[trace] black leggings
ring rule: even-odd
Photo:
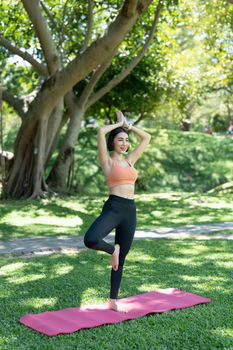
[[[110,194],[108,199],[104,203],[101,214],[92,224],[89,228],[84,237],[84,244],[89,248],[103,251],[111,255],[114,251],[114,246],[103,240],[115,227],[115,244],[120,244],[119,266],[117,271],[111,270],[111,279],[110,298],[115,299],[117,298],[121,280],[125,258],[130,248],[134,235],[136,227],[136,207],[134,199],[129,199]]]

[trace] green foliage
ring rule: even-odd
[[[106,118],[110,121],[115,120],[115,111],[121,109],[125,109],[125,115],[130,118],[135,119],[139,116],[143,115],[144,118],[147,118],[158,102],[162,92],[156,88],[156,83],[151,75],[156,75],[160,68],[154,61],[154,57],[147,57],[151,54],[148,54],[134,69],[131,74],[126,77],[126,78],[99,101],[87,112],[87,116],[93,116],[96,120]],[[118,74],[129,61],[129,58],[115,58],[113,64],[104,75],[97,86],[96,90],[104,86]]]
[[[136,167],[139,171],[139,178],[136,184],[136,192],[145,191],[150,193],[162,188],[168,188],[172,190],[197,191],[206,191],[222,183],[233,180],[233,159],[232,155],[233,145],[233,139],[225,137],[211,136],[201,133],[189,132],[191,133],[184,133],[180,131],[168,131],[164,130],[158,131],[151,129],[149,131],[152,135],[151,143],[143,155],[136,164]],[[88,128],[87,131],[82,131],[76,151],[75,174],[75,189],[81,193],[102,193],[107,190],[104,177],[97,158],[96,128]],[[130,134],[131,150],[135,148],[139,141],[133,134]]]
[[[163,70],[159,72],[157,77],[159,90],[164,89],[164,93],[153,113],[154,125],[157,121],[165,127],[172,125],[178,126],[183,119],[191,119],[191,127],[193,122],[195,128],[200,126],[202,128],[209,124],[211,118],[215,112],[212,106],[213,100],[217,101],[218,108],[226,117],[230,114],[233,107],[232,94],[232,68],[233,59],[231,47],[232,37],[232,30],[230,27],[230,17],[233,10],[233,6],[227,6],[225,1],[203,1],[179,1],[179,8],[175,8],[164,19],[157,36],[160,48],[163,53],[166,64]],[[203,107],[206,109],[203,114]]]
[[[16,135],[21,123],[21,119],[16,115],[15,114],[13,108],[8,105],[4,102],[3,101],[2,110],[3,130],[2,129],[3,137],[3,149],[6,151],[14,152],[13,146],[15,141]]]
[[[224,117],[218,114],[216,114],[213,116],[212,123],[213,131],[218,132],[225,132],[227,128],[227,124],[225,119],[223,118]]]
[[[162,155],[158,160],[163,170],[163,176],[154,180],[163,186],[170,186],[174,189],[181,188],[187,190],[202,191],[206,191],[222,183],[229,181],[233,176],[232,168],[233,162],[232,154],[233,144],[231,139],[224,137],[213,137],[199,133],[189,133],[171,132],[161,132],[158,138],[154,140],[155,147],[160,149]]]

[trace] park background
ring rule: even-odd
[[[0,45],[1,93],[2,97],[0,134],[1,150],[1,163],[0,240],[5,243],[11,239],[83,235],[100,211],[108,191],[98,160],[97,139],[97,128],[116,121],[115,111],[122,109],[130,122],[153,135],[150,144],[136,165],[140,175],[135,185],[138,230],[189,225],[225,223],[233,221],[233,138],[227,131],[233,120],[233,45],[233,6],[231,1],[91,1],[10,1],[2,0],[0,9],[1,23]],[[134,321],[87,330],[49,339],[20,325],[17,320],[25,313],[38,312],[107,301],[110,268],[105,254],[85,250],[40,256],[16,254],[1,255],[1,320],[0,349],[139,349],[233,349],[232,278],[232,229],[208,234],[204,240],[199,235],[184,239],[160,239],[135,241],[126,263],[120,296],[127,296],[161,288],[174,287],[212,298],[212,303],[193,308],[145,317]],[[139,138],[130,131],[131,150],[138,144]]]

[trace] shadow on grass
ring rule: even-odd
[[[65,204],[65,198],[63,203],[61,197],[60,204],[59,203],[59,198],[56,202],[56,198],[55,200],[50,200],[45,202],[41,200],[42,201],[31,201],[27,200],[13,201],[8,201],[2,200],[0,201],[1,215],[2,218],[8,214],[12,212],[12,210],[19,211],[26,214],[30,212],[33,217],[39,216],[38,212],[41,210],[46,211],[48,215],[54,214],[58,216],[65,217],[69,215],[76,215],[77,211],[73,209],[68,208]]]
[[[92,349],[109,349],[109,344],[117,338],[117,345],[114,349],[200,349],[229,348],[230,338],[228,333],[232,326],[233,300],[231,296],[232,266],[228,265],[232,260],[232,255],[233,242],[218,241],[168,240],[155,240],[135,241],[127,258],[119,298],[142,293],[160,288],[177,288],[201,295],[212,299],[211,303],[181,310],[152,315],[128,322],[105,326],[50,338],[46,337],[19,324],[17,320],[26,313],[35,313],[83,305],[107,302],[109,290],[110,267],[108,255],[88,250],[76,255],[63,255],[57,254],[46,257],[29,259],[18,259],[4,262],[2,272],[4,290],[2,291],[1,306],[3,329],[2,336],[6,344],[4,349],[23,349],[28,348],[41,349],[67,349],[71,348]]]
[[[0,240],[6,240],[24,237],[46,236],[67,235],[73,235],[84,234],[90,225],[101,211],[104,201],[103,197],[97,196],[82,196],[81,199],[71,198],[61,198],[49,201],[45,203],[42,201],[0,201],[1,218],[0,229]],[[77,223],[73,223],[69,226],[65,221],[74,220],[74,222],[77,218]],[[33,222],[29,224],[19,223],[24,219]],[[77,206],[78,207],[83,206],[84,210],[74,209]],[[8,215],[12,215],[15,211],[15,217],[7,218]],[[45,218],[46,218],[47,223],[41,223],[39,222]],[[39,223],[33,223],[36,219]],[[74,208],[69,208],[71,204]],[[60,222],[63,217],[64,222]],[[54,223],[52,225],[52,217]],[[12,224],[15,220],[16,224]],[[56,225],[56,219],[58,223]]]

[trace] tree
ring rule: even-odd
[[[175,7],[172,14],[170,20],[163,21],[158,34],[158,40],[168,43],[164,53],[167,63],[167,67],[158,74],[159,87],[164,89],[163,97],[156,108],[155,112],[158,119],[162,119],[161,125],[176,126],[180,125],[186,130],[191,126],[197,127],[198,124],[202,128],[210,123],[211,116],[216,113],[213,99],[218,101],[218,107],[222,106],[224,102],[228,120],[230,119],[232,88],[232,65],[233,59],[231,45],[232,47],[232,30],[230,26],[232,15],[233,5],[229,6],[225,0],[204,1],[182,0],[179,3],[179,12]],[[217,111],[221,114],[224,111]]]
[[[16,35],[17,43],[13,44],[9,39],[1,35],[0,44],[9,51],[20,56],[31,64],[39,76],[44,77],[42,82],[35,89],[25,101],[15,96],[7,91],[3,94],[3,98],[14,107],[22,119],[22,123],[15,142],[14,155],[14,160],[4,187],[4,194],[6,198],[34,198],[43,196],[43,192],[49,190],[45,180],[45,168],[53,152],[62,127],[65,121],[69,120],[66,136],[58,157],[50,177],[54,181],[54,174],[61,174],[55,180],[66,177],[72,157],[72,153],[75,145],[85,111],[114,86],[125,77],[140,60],[148,46],[155,30],[162,2],[160,0],[156,8],[154,21],[144,46],[124,70],[103,88],[91,95],[96,84],[111,62],[123,40],[132,29],[138,19],[151,10],[151,0],[125,0],[120,9],[118,2],[114,2],[113,11],[106,9],[111,13],[110,22],[103,35],[99,36],[100,29],[93,26],[93,40],[91,36],[93,21],[93,1],[88,1],[88,19],[86,27],[81,23],[77,31],[84,41],[82,45],[73,39],[69,45],[69,27],[66,31],[68,4],[67,0],[62,7],[63,12],[61,17],[62,23],[59,34],[56,30],[57,25],[51,12],[42,1],[34,0],[21,0],[30,22],[26,18],[21,12],[17,14],[22,22],[28,21],[25,27],[25,36],[22,41],[27,49],[33,42],[32,49],[24,50],[18,47],[21,41]],[[87,82],[77,99],[73,91],[73,87],[83,81]],[[86,2],[82,1],[77,7],[79,15],[84,12]],[[33,54],[39,44],[41,49],[36,60]],[[79,53],[74,53],[73,49],[75,44],[80,48]],[[20,23],[15,22],[15,34],[19,29]],[[70,51],[69,57],[64,57],[66,50]],[[7,1],[1,11],[6,12]],[[50,20],[52,29],[50,29],[46,16]],[[17,12],[15,2],[12,11]],[[85,27],[87,35],[82,35]],[[36,37],[32,35],[32,30],[36,33]]]

